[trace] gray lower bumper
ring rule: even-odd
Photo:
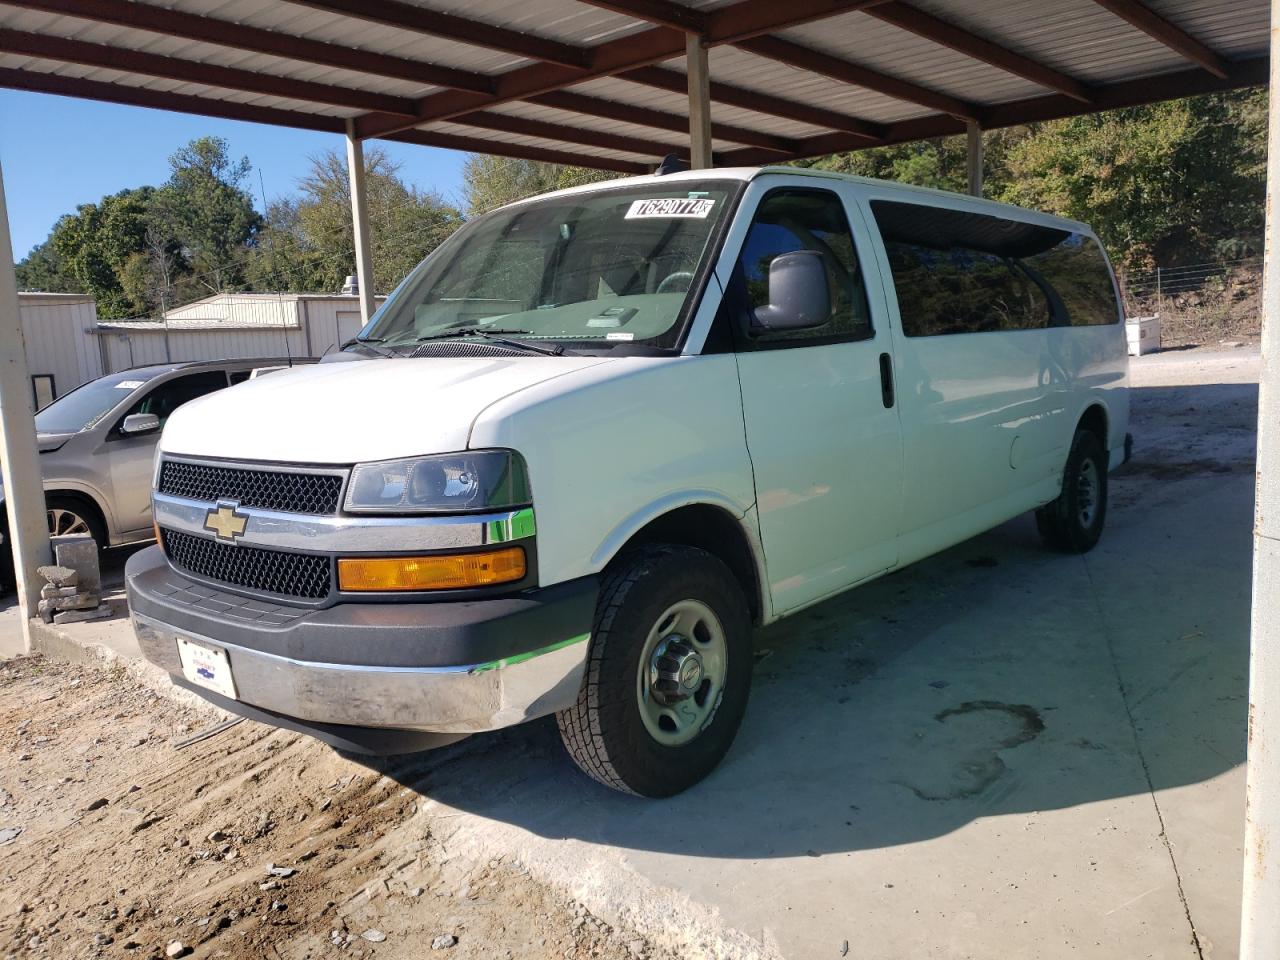
[[[132,620],[145,657],[176,675],[183,674],[176,641],[180,635],[227,651],[238,699],[255,706],[301,720],[327,724],[394,728],[447,733],[469,733],[498,729],[564,709],[576,700],[582,679],[588,637],[584,635],[511,661],[451,667],[382,667],[297,661],[170,627],[136,612]]]
[[[125,575],[135,630],[144,656],[176,677],[184,676],[176,639],[180,636],[226,651],[238,702],[308,725],[464,734],[501,728],[564,709],[576,700],[583,677],[596,590],[594,578],[509,598],[465,603],[364,604],[294,611],[287,619],[277,607],[254,603],[192,583],[169,567],[156,547],[132,556]]]

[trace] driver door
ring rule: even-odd
[[[208,370],[173,377],[153,387],[115,420],[99,451],[108,459],[114,503],[113,509],[120,532],[126,535],[149,528],[152,522],[150,498],[155,449],[164,424],[173,411],[183,404],[203,395],[225,388],[229,383],[225,370]],[[125,417],[139,413],[153,413],[160,419],[160,429],[137,435],[124,435],[119,431]]]
[[[902,440],[891,384],[892,346],[882,297],[867,295],[880,285],[864,281],[862,251],[871,247],[860,218],[850,219],[844,197],[830,189],[786,185],[763,195],[745,238],[725,304],[738,316],[728,318],[735,333],[747,442],[755,477],[760,526],[774,611],[779,614],[802,607],[895,565],[903,480]],[[777,256],[799,250],[817,250],[827,270],[831,307],[828,322],[812,329],[770,334],[750,331],[752,310],[768,303],[769,263]]]

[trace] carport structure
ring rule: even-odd
[[[366,139],[380,139],[641,174],[671,151],[698,167],[764,164],[967,132],[971,191],[981,193],[981,131],[1268,82],[1269,33],[1280,27],[1280,0],[907,0],[695,0],[532,0],[516,6],[496,0],[174,0],[164,4],[124,0],[0,0],[0,87],[341,134],[346,138],[351,180],[357,269],[366,317],[373,297],[361,146]],[[1280,699],[1280,656],[1266,645],[1280,642],[1271,605],[1280,565],[1280,481],[1259,486],[1250,788],[1250,862],[1246,872],[1245,957],[1280,957],[1280,858],[1266,846],[1265,817],[1280,808],[1280,723],[1263,700]],[[34,602],[33,569],[48,552],[8,229],[0,230],[0,414],[4,431],[3,476],[26,613]],[[1277,363],[1280,284],[1269,217],[1264,381],[1258,477],[1280,475],[1280,405],[1266,379]],[[1280,151],[1280,112],[1272,105],[1270,192]]]

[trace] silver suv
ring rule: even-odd
[[[153,539],[150,496],[154,451],[163,425],[172,411],[188,401],[282,367],[315,360],[294,358],[203,361],[146,366],[104,376],[81,385],[40,410],[35,418],[51,535],[90,533],[101,546],[117,546]],[[0,485],[0,590],[12,586],[12,557],[7,538],[4,490]]]

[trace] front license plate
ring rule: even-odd
[[[209,689],[231,699],[236,699],[237,695],[228,655],[223,649],[196,642],[184,637],[177,637],[179,655],[184,675],[189,682]]]

